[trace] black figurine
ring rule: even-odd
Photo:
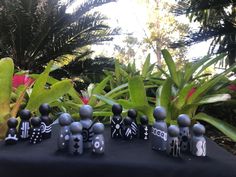
[[[83,145],[85,149],[87,149],[91,148],[91,145],[93,134],[92,128],[93,124],[92,117],[93,119],[93,108],[89,105],[83,105],[80,109],[79,111],[80,117],[81,118],[80,123],[82,124],[83,128],[82,134],[83,136],[83,143],[84,143]]]
[[[131,125],[131,129],[132,131],[133,137],[137,137],[138,135],[138,126],[136,121],[137,115],[137,111],[134,109],[129,109],[128,112],[128,117],[130,117],[132,121]]]
[[[111,138],[117,139],[115,138],[121,138],[122,136],[121,130],[122,122],[122,118],[121,114],[123,109],[121,105],[119,104],[114,104],[112,107],[112,111],[114,115],[112,116],[111,121]]]
[[[153,125],[152,130],[152,134],[151,132],[152,138],[151,136],[152,144],[152,149],[157,150],[164,151],[166,150],[167,136],[167,126],[165,121],[164,120],[166,117],[166,112],[164,108],[160,106],[157,106],[154,110],[153,115],[156,121],[155,122]]]
[[[101,123],[96,123],[93,125],[93,129],[94,135],[92,141],[92,152],[95,154],[103,154],[105,150],[105,144],[103,132],[104,132],[104,125]]]
[[[63,113],[59,116],[58,120],[59,120],[60,129],[57,142],[58,150],[63,150],[61,151],[67,150],[69,142],[70,134],[70,127],[69,127],[72,122],[73,121],[71,116],[69,116],[71,115],[67,113]]]
[[[179,131],[180,129],[179,135],[180,145],[181,151],[188,151],[190,147],[189,148],[190,138],[190,134],[189,127],[191,123],[191,121],[188,115],[184,114],[182,114],[178,116],[177,120],[179,127]]]
[[[45,103],[45,104],[40,105],[39,110],[40,114],[41,114],[40,118],[42,122],[41,123],[41,128],[42,138],[45,139],[49,138],[51,137],[51,133],[52,129],[51,125],[53,121],[49,116],[49,115],[51,111],[51,109],[49,105]]]
[[[10,118],[7,122],[8,128],[5,139],[5,143],[9,145],[14,144],[16,144],[18,140],[17,135],[17,130],[16,128],[18,124],[18,122],[16,118]]]
[[[31,144],[35,144],[41,142],[42,140],[42,135],[40,126],[41,124],[41,119],[38,117],[34,117],[31,119],[31,123],[32,127],[30,133],[30,142]]]
[[[193,135],[191,139],[190,146],[191,151],[193,155],[198,156],[206,156],[206,140],[204,136],[203,136],[205,132],[205,128],[202,124],[198,123],[194,125],[192,129],[193,133]]]
[[[177,126],[173,125],[172,125],[168,127],[168,137],[166,150],[167,154],[173,157],[180,157],[180,146],[178,137],[179,133],[179,128]]]
[[[122,135],[125,140],[131,140],[133,139],[132,128],[131,130],[132,119],[128,117],[127,117],[123,120],[122,131]]]
[[[140,122],[141,124],[139,126],[139,138],[144,140],[148,140],[149,138],[149,133],[148,124],[148,120],[147,116],[143,115],[140,117]]]
[[[69,145],[69,153],[72,155],[79,155],[83,153],[83,143],[82,128],[83,128],[81,123],[79,122],[73,122],[72,124],[71,122],[70,128],[71,136],[70,134]]]
[[[18,128],[18,135],[19,139],[25,140],[29,138],[30,130],[31,125],[30,124],[31,112],[29,110],[25,109],[23,110],[21,110],[20,113],[20,117],[21,121]]]

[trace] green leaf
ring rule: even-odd
[[[150,65],[150,55],[149,53],[143,65],[142,70],[142,76],[145,78],[147,75],[149,71]]]
[[[235,142],[236,142],[236,127],[233,126],[227,123],[226,122],[216,118],[208,115],[204,113],[200,113],[196,115],[195,114],[194,119],[199,120],[201,120],[209,123],[215,127],[230,138]]]
[[[98,94],[94,94],[93,96],[102,101],[112,106],[112,105],[117,103],[117,102],[105,96],[100,95]]]
[[[10,112],[10,103],[12,88],[12,79],[14,71],[14,64],[12,59],[10,58],[4,58],[0,60],[0,122],[1,122],[7,117],[5,116],[9,116]]]
[[[163,51],[162,49],[162,54],[164,59],[166,63],[171,76],[171,77],[177,86],[181,85],[180,84],[180,82],[177,74],[176,67],[176,66],[169,52],[167,51],[169,50],[164,49]]]
[[[72,98],[75,103],[79,104],[83,104],[83,102],[80,97],[80,96],[76,90],[75,90],[73,86],[68,92],[68,93]]]
[[[92,96],[90,99],[88,104],[92,106],[92,107],[96,105],[96,97],[93,96],[95,94],[101,94],[106,86],[108,81],[110,80],[110,76],[107,77],[100,82],[100,83],[96,85],[92,92]]]
[[[179,91],[178,95],[178,99],[176,103],[176,107],[179,109],[181,109],[184,105],[186,102],[186,98],[190,90],[193,88],[194,84],[188,84],[186,85]]]
[[[231,95],[229,94],[213,94],[215,95],[210,95],[202,98],[199,102],[196,103],[199,105],[204,104],[208,104],[213,103],[226,101],[231,99]]]
[[[51,89],[46,89],[40,91],[36,96],[32,97],[32,94],[30,98],[31,102],[28,103],[26,109],[28,109],[31,111],[36,111],[41,104],[46,103],[50,103],[54,101],[62,96],[68,92],[73,86],[70,80],[65,80],[58,82],[54,84],[49,88]]]

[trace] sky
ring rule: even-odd
[[[104,53],[109,56],[113,54],[113,50],[114,44],[122,45],[122,41],[127,33],[132,33],[134,37],[136,37],[141,40],[145,37],[145,30],[147,33],[146,24],[148,19],[148,15],[147,8],[136,0],[118,0],[117,2],[113,3],[106,4],[95,9],[101,12],[108,17],[108,24],[112,27],[121,27],[122,31],[121,35],[115,37],[113,41],[102,46],[93,46],[93,48],[96,52],[95,53],[96,56],[99,53]],[[197,58],[206,55],[209,47],[210,42],[204,42],[197,44],[190,47],[187,53],[187,58],[191,60],[193,58]],[[185,17],[179,17],[178,20],[185,23],[188,23],[188,19]],[[191,28],[198,29],[198,24],[191,24]],[[73,8],[68,9],[70,12]],[[81,3],[81,0],[76,2]],[[149,0],[150,3],[153,0]],[[141,60],[137,62],[142,62]],[[170,0],[168,1],[174,1]],[[149,52],[152,53],[152,51]],[[145,59],[145,57],[142,58]]]

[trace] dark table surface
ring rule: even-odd
[[[54,132],[52,138],[44,141],[40,144],[32,145],[27,142],[19,142],[18,144],[11,146],[7,146],[2,142],[0,142],[0,177],[83,177],[236,177],[236,157],[232,155],[211,141],[207,139],[207,157],[203,158],[196,157],[189,155],[184,155],[179,159],[172,158],[163,153],[151,150],[150,141],[145,141],[137,139],[130,142],[122,140],[116,140],[110,139],[110,131],[107,127],[105,132],[106,144],[106,151],[104,155],[95,155],[86,150],[82,156],[71,156],[65,153],[57,152],[57,147],[56,143],[58,126],[54,126],[53,129]]]

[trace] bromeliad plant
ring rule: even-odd
[[[73,86],[70,80],[58,81],[54,83],[49,85],[50,79],[49,75],[51,68],[54,63],[50,62],[44,71],[44,72],[38,75],[31,75],[31,77],[34,77],[35,81],[24,78],[24,81],[19,79],[20,75],[13,77],[14,73],[14,64],[12,58],[4,58],[0,60],[0,90],[1,88],[0,97],[0,138],[4,137],[7,128],[6,124],[9,117],[16,117],[18,112],[21,107],[25,107],[35,114],[37,114],[38,107],[43,103],[51,103],[56,100],[61,98],[64,95],[68,93],[76,97],[76,94],[73,95]],[[13,89],[13,86],[18,87]],[[22,78],[26,76],[21,75]],[[18,79],[15,78],[18,77]]]
[[[181,70],[177,70],[174,62],[171,56],[167,50],[163,50],[162,53],[168,69],[168,72],[164,71],[163,69],[159,68],[164,75],[166,79],[164,83],[158,88],[157,93],[157,105],[160,105],[166,108],[167,112],[167,122],[172,124],[176,123],[177,116],[184,113],[189,115],[193,120],[193,121],[200,120],[210,123],[229,137],[235,141],[236,141],[236,128],[225,122],[221,120],[208,115],[204,113],[197,113],[197,108],[201,105],[209,104],[217,102],[222,102],[227,101],[231,99],[230,95],[226,93],[217,93],[217,91],[224,87],[227,83],[229,79],[225,79],[230,72],[236,68],[236,65],[234,65],[220,74],[210,77],[209,78],[209,74],[203,73],[205,70],[207,68],[218,61],[224,58],[224,54],[218,56],[214,58],[208,57],[208,56],[194,63],[189,63]]]

